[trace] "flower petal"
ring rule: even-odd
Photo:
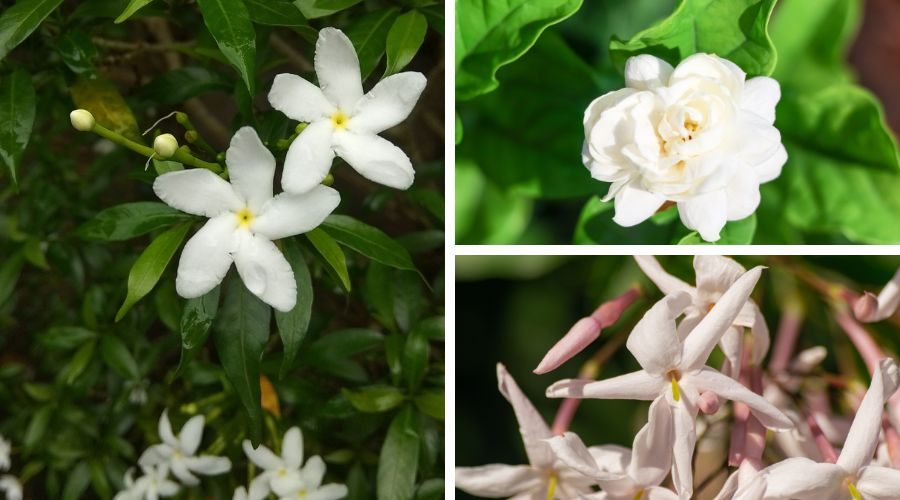
[[[668,81],[674,70],[674,68],[667,62],[657,57],[647,54],[643,54],[627,59],[624,73],[626,86],[630,88],[641,90],[650,90],[668,85]]]
[[[402,150],[387,140],[373,134],[362,134],[347,131],[334,135],[336,154],[342,158],[362,176],[374,182],[398,189],[407,189],[412,185],[415,173],[410,160]]]
[[[291,193],[305,193],[323,181],[329,173],[334,157],[333,144],[333,127],[329,121],[316,121],[306,127],[290,145],[285,160],[281,183],[284,191]]]
[[[141,467],[149,467],[165,463],[169,461],[173,454],[174,448],[164,443],[162,444],[156,444],[149,447],[143,452],[139,458],[138,463]]]
[[[647,255],[635,255],[634,259],[644,273],[664,294],[669,295],[681,291],[693,294],[696,292],[694,288],[678,278],[666,272],[661,266],[655,257]]]
[[[704,293],[707,299],[715,302],[746,272],[745,268],[735,261],[727,257],[716,255],[696,255],[693,260],[693,267],[695,271],[696,281],[698,291]]]
[[[720,298],[715,305],[685,339],[682,362],[683,370],[688,371],[700,368],[704,364],[717,343],[734,321],[748,299],[760,277],[763,267],[757,266],[744,274],[734,282]]]
[[[628,473],[635,483],[643,487],[660,485],[667,475],[672,465],[672,455],[659,450],[666,450],[675,440],[673,422],[667,401],[660,397],[653,401],[650,406],[648,421],[636,435],[634,439]]]
[[[362,133],[376,134],[395,126],[407,118],[415,106],[426,85],[426,77],[419,72],[404,72],[387,77],[376,84],[356,105],[348,126],[351,131]]]
[[[765,183],[778,177],[787,158],[786,152],[782,144],[780,131],[755,113],[743,112],[738,117],[737,125],[744,135],[740,144],[741,148],[734,160],[738,165],[738,170],[743,169],[752,170],[756,173],[760,183]]]
[[[273,242],[262,236],[241,232],[239,247],[234,254],[234,259],[239,275],[247,288],[263,301],[278,310],[285,312],[291,310],[296,303],[296,283],[292,269],[282,253]]]
[[[881,428],[881,422],[885,403],[896,391],[900,382],[900,375],[896,361],[887,358],[881,360],[873,374],[871,383],[856,413],[843,447],[836,463],[849,472],[853,473],[869,463],[878,445]]]
[[[758,178],[755,172],[749,169],[738,169],[725,188],[725,193],[727,197],[727,219],[733,221],[743,219],[751,215],[755,212],[759,205],[761,197]]]
[[[239,210],[244,204],[229,183],[209,170],[203,169],[190,169],[165,173],[155,179],[153,186],[154,193],[164,202],[172,207],[187,213],[209,217],[216,217],[224,212]]]
[[[171,461],[170,462],[172,474],[183,484],[189,486],[194,486],[199,484],[199,479],[190,472],[185,461],[181,458],[178,458]]]
[[[714,242],[720,239],[720,233],[726,224],[728,199],[725,190],[719,189],[706,193],[697,195],[684,201],[678,202],[678,207],[680,218],[685,226],[698,232],[703,240],[710,242]]]
[[[297,470],[288,470],[283,473],[280,471],[272,475],[269,483],[272,490],[276,496],[283,497],[294,494],[303,488],[315,489],[304,482],[301,472]]]
[[[204,475],[216,475],[231,471],[231,461],[226,457],[205,455],[194,457],[189,457],[185,459],[188,469],[196,473]]]
[[[535,488],[541,484],[542,480],[537,470],[525,465],[514,466],[502,464],[490,464],[476,467],[455,467],[455,486],[469,494],[483,497],[494,498],[510,497],[522,492]]]
[[[257,212],[261,207],[273,197],[273,185],[275,169],[275,159],[271,152],[264,146],[253,128],[249,127],[242,127],[233,136],[226,154],[226,162],[230,179],[235,192],[242,198],[253,212]]]
[[[496,367],[499,391],[510,403],[515,413],[519,426],[520,431],[529,461],[534,467],[547,467],[551,466],[555,458],[550,446],[544,440],[552,437],[552,433],[543,418],[518,386],[503,364],[498,363]]]
[[[359,60],[352,44],[348,37],[342,32],[335,28],[328,27],[320,30],[315,51],[314,64],[320,88],[329,101],[345,112],[350,112],[363,95]]]
[[[323,486],[313,492],[311,492],[307,495],[306,500],[338,500],[348,496],[348,490],[347,485],[331,483]]]
[[[644,221],[653,215],[663,204],[666,200],[663,196],[649,192],[643,189],[634,187],[630,184],[626,184],[615,196],[615,214],[612,220],[623,227],[630,227],[638,224]]]
[[[284,73],[276,75],[268,96],[268,100],[272,107],[292,119],[302,122],[312,122],[330,117],[336,110],[335,105],[328,101],[321,89],[299,76],[291,74]]]
[[[211,290],[221,282],[230,267],[233,260],[231,253],[235,249],[237,220],[234,214],[225,213],[208,221],[201,229],[188,240],[183,249],[179,262],[176,280],[176,289],[179,296],[186,298],[193,298],[202,296]]]
[[[793,427],[792,421],[773,405],[760,395],[753,392],[736,381],[709,367],[705,367],[700,370],[685,375],[681,382],[700,391],[711,391],[723,398],[744,403],[749,406],[754,415],[765,427],[776,430],[787,430]]]
[[[306,488],[313,490],[320,486],[326,470],[325,464],[322,458],[318,455],[314,455],[308,459],[301,472],[303,483]]]
[[[287,467],[293,469],[298,468],[302,465],[303,459],[303,438],[301,430],[296,426],[291,428],[285,433],[282,445],[281,455]]]
[[[896,499],[900,488],[900,470],[877,466],[866,466],[860,470],[859,478],[856,487],[865,499],[882,500],[887,500]]]
[[[668,382],[661,377],[655,376],[642,370],[598,381],[579,379],[567,379],[556,382],[547,389],[546,396],[553,398],[582,398],[617,399],[654,400],[667,386]]]
[[[681,360],[682,343],[679,338],[676,327],[676,319],[691,303],[691,296],[685,292],[678,292],[666,296],[651,307],[634,327],[627,340],[626,346],[644,370],[652,375],[663,376],[670,370],[678,366]]]
[[[251,230],[271,240],[276,240],[307,232],[319,226],[334,210],[340,202],[340,195],[335,189],[322,185],[317,185],[309,191],[297,194],[281,193],[274,198],[262,208],[260,215],[252,221]]]
[[[606,473],[600,470],[592,454],[584,444],[577,434],[570,432],[566,432],[560,436],[555,436],[546,440],[556,456],[564,465],[590,478],[605,478],[624,475],[624,470],[616,474]]]
[[[263,445],[254,448],[249,440],[244,440],[242,443],[242,447],[245,454],[255,465],[265,470],[273,470],[277,469],[283,465],[283,461],[267,447]],[[251,486],[251,492],[253,489],[252,484]]]
[[[756,114],[765,119],[770,125],[774,123],[775,119],[775,108],[781,96],[780,87],[777,81],[768,77],[761,76],[752,78],[746,81],[744,87],[740,107],[745,110]]]
[[[179,436],[180,448],[183,454],[191,456],[195,454],[202,439],[203,431],[205,420],[203,415],[196,415],[188,420],[181,429]]]
[[[761,472],[765,475],[766,483],[765,499],[782,499],[797,498],[810,500],[829,497],[841,484],[846,472],[838,465],[826,463],[817,463],[805,457],[796,457],[786,459],[766,468]]]
[[[670,410],[674,438],[672,444],[673,453],[672,480],[676,490],[682,498],[691,498],[693,493],[693,469],[692,458],[696,443],[695,419],[697,410],[691,406],[687,398],[682,398],[681,403],[674,406],[667,404],[663,406]]]
[[[158,423],[158,433],[162,442],[171,447],[176,448],[179,446],[179,442],[175,437],[167,413],[167,409],[164,409]]]

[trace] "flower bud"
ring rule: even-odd
[[[873,294],[869,292],[865,292],[862,296],[858,298],[853,306],[853,311],[856,318],[861,321],[866,322],[872,321],[875,318],[879,303],[878,302],[878,298]]]
[[[153,149],[160,158],[165,159],[169,158],[174,155],[178,148],[179,147],[177,139],[171,134],[161,134],[155,138],[153,145]]]
[[[199,134],[194,130],[189,130],[185,132],[184,137],[186,141],[190,144],[192,144],[198,140],[199,136]]]
[[[91,131],[95,124],[95,120],[92,114],[88,111],[84,109],[75,109],[70,114],[70,120],[73,127],[79,131]]]

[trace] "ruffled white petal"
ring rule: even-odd
[[[613,220],[618,224],[624,227],[630,227],[638,224],[646,220],[654,214],[665,202],[665,197],[628,184],[623,187],[615,196],[615,213]]]
[[[749,79],[745,83],[742,97],[740,105],[742,109],[756,114],[765,119],[770,125],[774,123],[775,119],[775,108],[781,96],[780,87],[777,81],[768,77],[761,76]]]
[[[573,379],[560,380],[551,385],[546,392],[546,397],[557,398],[584,398],[653,400],[667,387],[668,381],[661,377],[652,375],[642,370],[598,381]]]
[[[510,497],[522,492],[531,490],[542,483],[542,479],[537,471],[531,467],[523,465],[516,466],[501,464],[491,464],[477,467],[455,467],[455,486],[460,489],[470,494],[483,497],[494,498]]]
[[[397,189],[407,189],[412,185],[415,173],[409,158],[401,149],[385,139],[372,134],[355,133],[348,130],[334,135],[335,153],[342,158],[362,176],[376,183]]]
[[[336,111],[336,107],[325,96],[321,89],[301,77],[291,74],[279,74],[275,78],[268,96],[269,102],[273,108],[281,112],[290,118],[302,122],[313,122],[329,117]]]
[[[755,212],[759,205],[761,198],[759,186],[759,181],[755,172],[747,169],[742,169],[737,171],[725,188],[725,192],[727,199],[727,220],[740,220],[750,216]]]
[[[176,291],[181,297],[188,298],[199,297],[207,293],[220,283],[230,267],[233,260],[231,253],[234,249],[237,242],[236,237],[237,220],[234,214],[226,213],[208,221],[185,245],[180,258],[176,279]]]
[[[626,86],[630,88],[641,90],[650,90],[667,85],[674,69],[669,63],[657,57],[647,54],[643,54],[627,59],[624,73]]]
[[[154,193],[164,202],[172,207],[187,213],[209,217],[216,217],[224,212],[238,210],[243,206],[243,202],[229,183],[217,175],[206,169],[191,169],[165,173],[155,179],[153,186]]]
[[[273,242],[262,236],[241,232],[239,246],[234,253],[234,261],[239,274],[246,287],[264,302],[278,310],[286,312],[292,309],[296,303],[296,283],[292,269],[282,253]]]
[[[676,292],[675,294],[666,296],[651,307],[636,325],[630,334],[627,341],[626,346],[644,370],[653,375],[664,376],[667,372],[680,364],[682,344],[677,333],[675,320],[691,302],[691,296],[685,292]]]
[[[594,479],[601,478],[605,478],[610,475],[600,470],[592,454],[576,434],[571,432],[566,432],[561,436],[555,436],[547,440],[557,458],[566,466],[571,468],[581,474]]]
[[[552,437],[552,433],[543,418],[518,386],[503,364],[498,363],[496,367],[499,391],[510,403],[514,410],[522,437],[530,463],[537,467],[547,467],[553,464],[554,454],[545,440]]]
[[[333,132],[334,128],[330,121],[322,121],[314,122],[307,126],[291,144],[286,155],[281,183],[284,191],[291,193],[305,193],[323,181],[328,174],[334,158],[333,141]]]
[[[720,233],[726,224],[728,200],[726,192],[721,189],[697,195],[684,201],[678,202],[679,214],[683,224],[688,228],[696,230],[704,241],[714,242],[720,240]]]
[[[320,30],[316,46],[314,61],[315,70],[318,77],[320,88],[329,101],[345,112],[350,112],[363,95],[359,61],[354,47],[349,39],[344,33],[337,29],[328,27]]]
[[[376,134],[395,126],[403,121],[410,115],[426,85],[426,77],[419,72],[405,72],[390,76],[381,81],[358,102],[348,124],[348,129],[354,132]]]
[[[258,211],[262,205],[272,199],[275,168],[276,164],[274,156],[262,143],[254,129],[250,127],[243,127],[234,134],[231,140],[230,146],[226,152],[226,162],[231,183],[237,195],[242,198],[253,212]]]
[[[319,226],[334,210],[340,202],[340,195],[335,189],[322,185],[317,185],[307,192],[298,194],[282,193],[278,195],[262,208],[260,215],[252,222],[251,228],[253,232],[260,234],[271,240],[276,240],[307,232]]]

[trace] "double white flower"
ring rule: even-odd
[[[272,106],[291,118],[309,124],[292,143],[286,157],[282,185],[285,191],[301,193],[312,189],[327,177],[335,155],[340,156],[359,173],[371,181],[399,189],[406,189],[413,183],[414,173],[410,160],[403,151],[377,134],[402,122],[411,112],[425,87],[426,79],[421,73],[407,72],[396,74],[382,80],[367,94],[363,94],[359,61],[354,47],[345,34],[333,27],[320,30],[316,46],[314,64],[319,83],[318,87],[297,75],[283,74],[276,76],[268,97]]]
[[[776,81],[765,76],[747,80],[744,72],[730,61],[710,54],[695,54],[685,59],[675,68],[655,56],[641,55],[628,59],[625,70],[626,88],[605,94],[591,103],[584,115],[585,141],[582,154],[583,161],[595,179],[612,183],[605,200],[615,198],[615,222],[623,226],[633,226],[647,219],[668,201],[677,203],[681,221],[707,241],[717,241],[726,221],[746,218],[756,210],[760,200],[759,185],[777,178],[787,158],[778,130],[773,126],[780,89]]]
[[[233,262],[246,287],[266,303],[281,311],[289,311],[296,304],[296,284],[291,267],[279,249],[272,241],[310,231],[322,223],[340,202],[340,196],[334,189],[318,184],[302,194],[282,193],[274,197],[273,188],[276,161],[251,127],[243,127],[234,135],[226,154],[230,183],[207,169],[191,169],[166,173],[156,178],[153,187],[158,197],[167,204],[181,211],[211,218],[187,243],[180,258],[176,281],[176,290],[181,297],[192,298],[204,295],[220,283]]]
[[[215,475],[227,472],[232,468],[229,458],[207,455],[195,456],[202,439],[205,418],[201,415],[194,416],[185,423],[177,438],[174,434],[165,409],[159,421],[158,430],[162,443],[151,446],[141,456],[138,463],[142,468],[156,470],[151,468],[162,466],[171,471],[182,484],[191,486],[199,484],[199,479],[193,474]]]

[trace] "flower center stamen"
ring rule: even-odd
[[[643,495],[645,489],[641,488],[639,489],[638,489],[634,496],[632,500],[640,500]]]
[[[862,500],[862,496],[861,495],[855,486],[852,482],[848,482],[847,487],[851,495],[854,500]]]
[[[549,477],[549,481],[547,491],[547,500],[554,500],[555,496],[555,492],[557,485],[558,481],[557,477],[555,473],[551,473]]]
[[[680,380],[680,374],[676,369],[668,373],[671,383],[671,388],[673,396],[674,401],[680,401],[680,389],[678,383],[679,378]]]
[[[237,216],[239,226],[244,227],[248,227],[254,218],[254,215],[248,208],[244,208],[237,212],[236,213],[236,218]]]
[[[343,111],[337,110],[331,117],[331,121],[334,128],[341,130],[346,128],[350,118]]]

